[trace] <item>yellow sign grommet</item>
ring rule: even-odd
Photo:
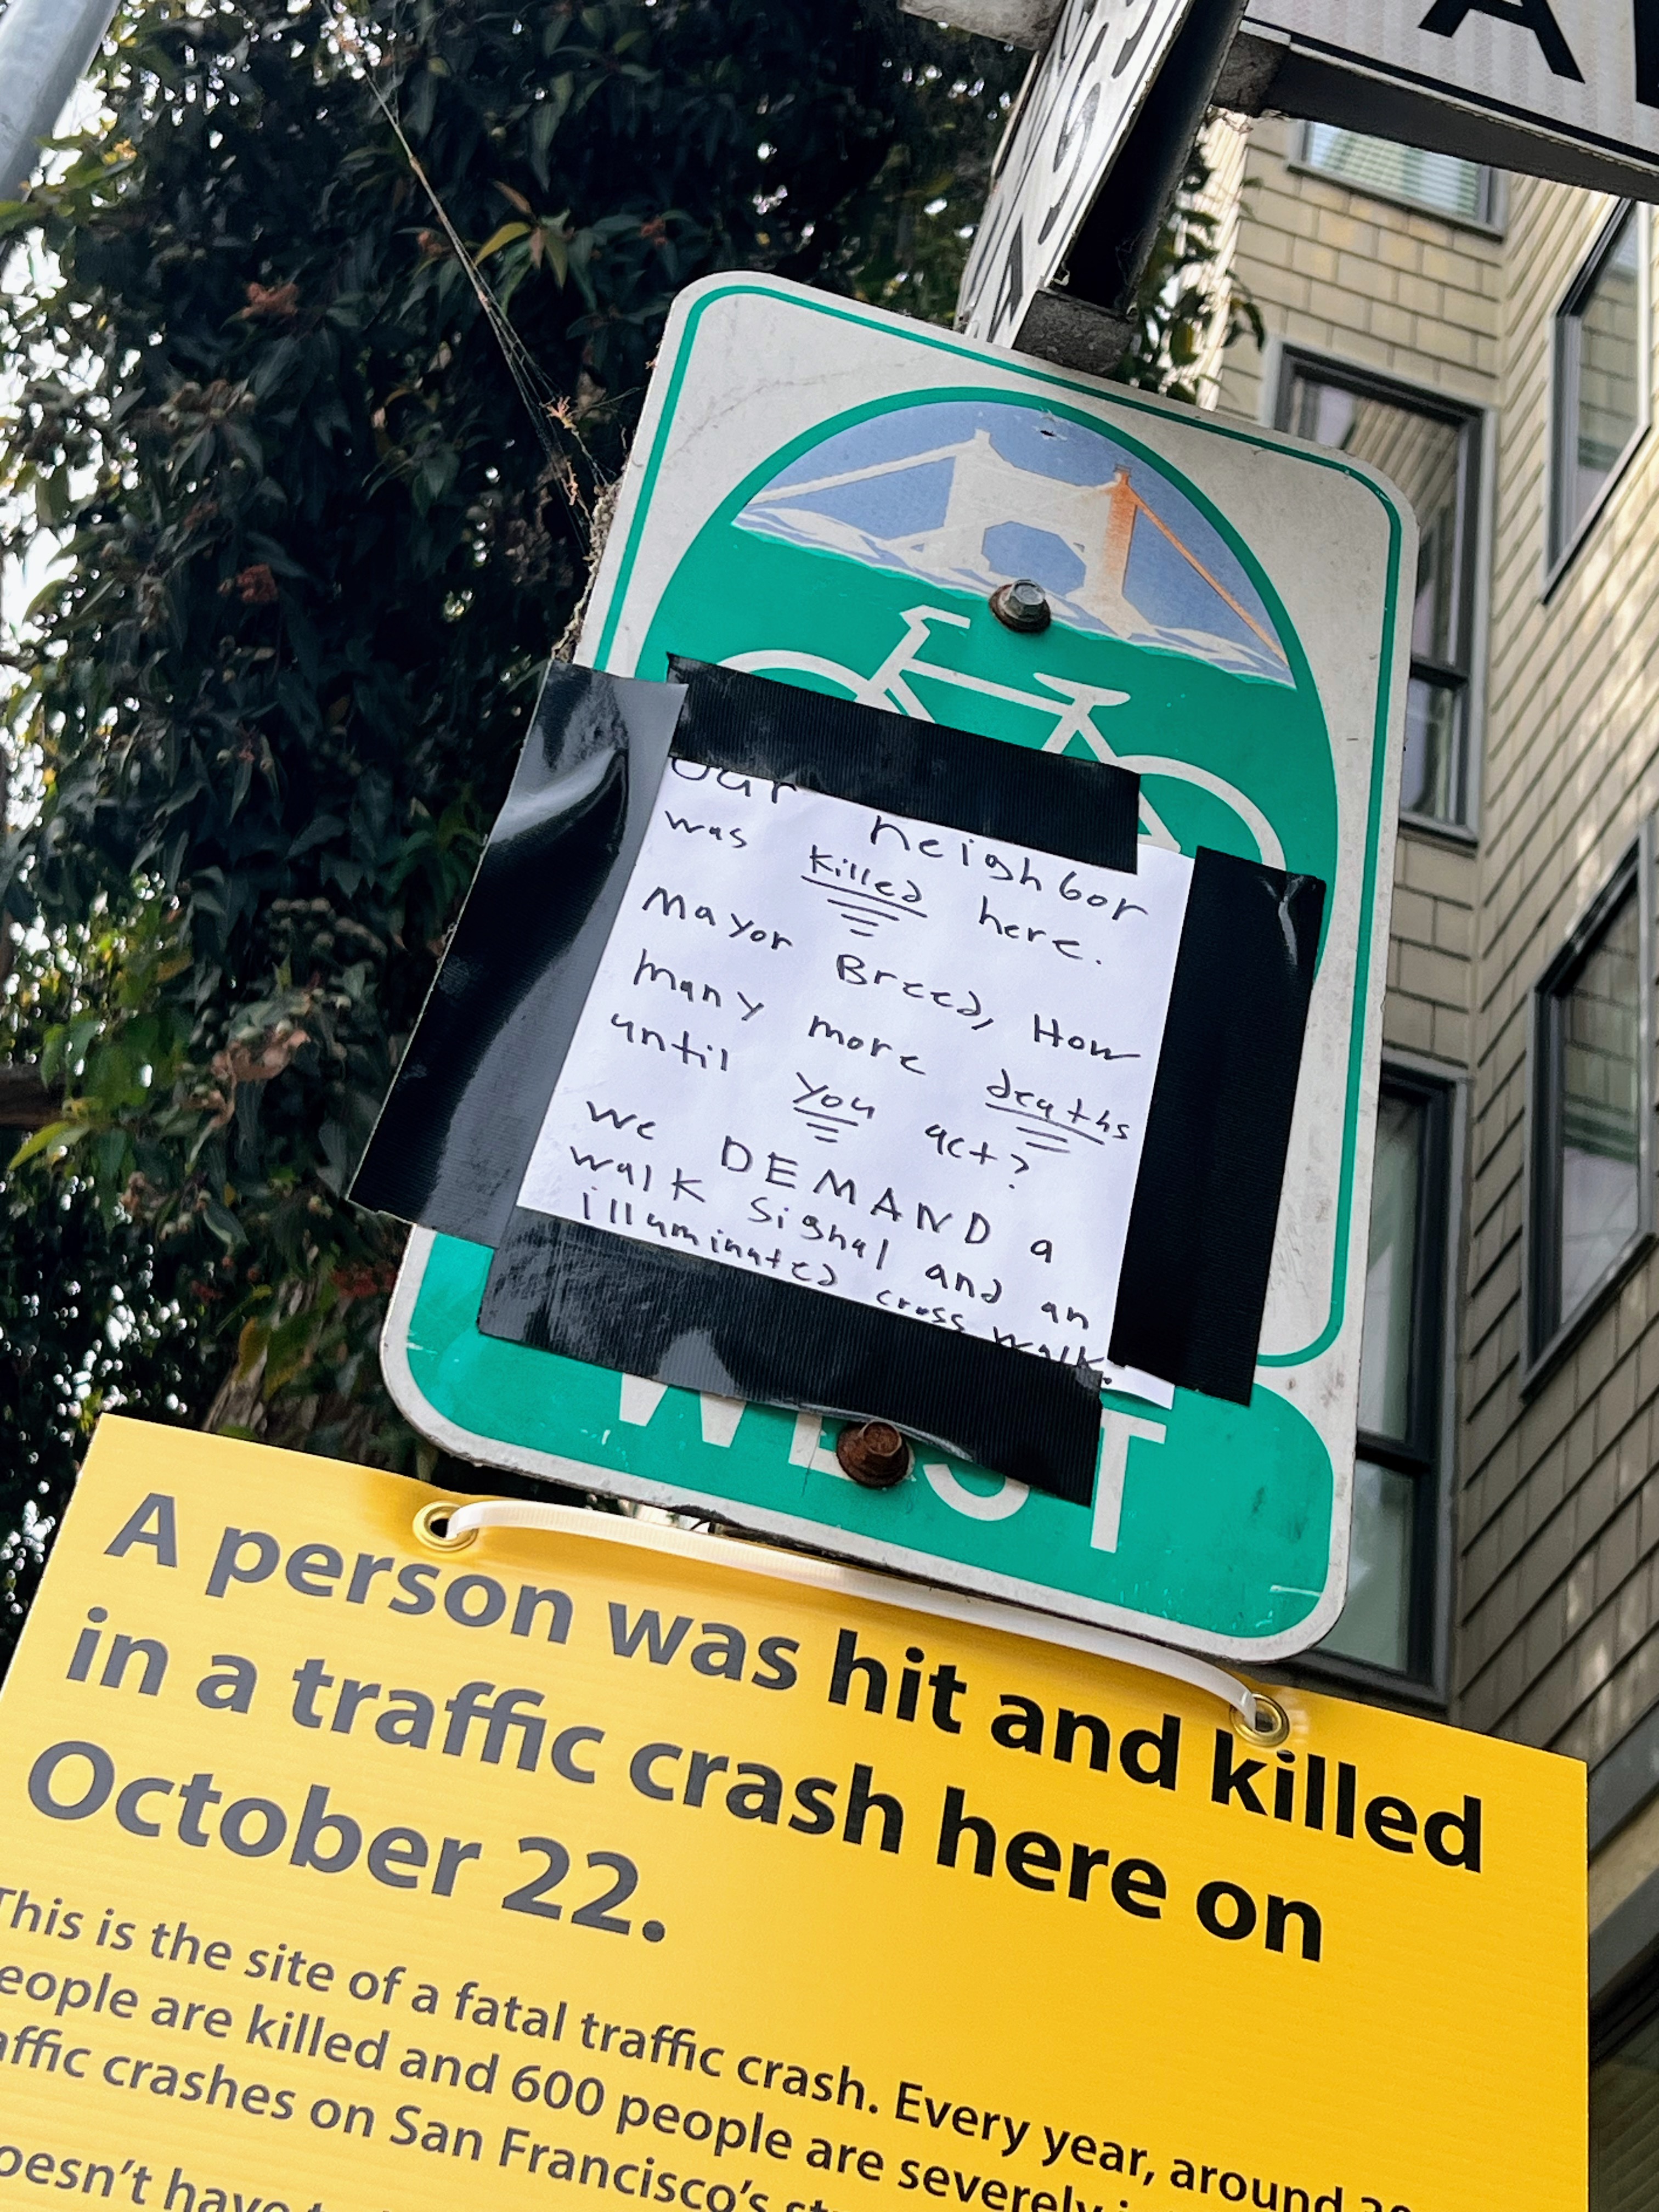
[[[417,1540],[429,1548],[444,1553],[459,1552],[474,1542],[477,1532],[470,1528],[456,1534],[450,1533],[450,1524],[457,1510],[455,1503],[450,1500],[434,1500],[420,1509],[414,1516],[413,1529]]]
[[[1236,1712],[1233,1720],[1235,1733],[1255,1748],[1273,1749],[1286,1742],[1291,1734],[1290,1718],[1285,1709],[1278,1701],[1261,1692],[1254,1692],[1256,1717],[1255,1727],[1246,1723],[1242,1714]]]

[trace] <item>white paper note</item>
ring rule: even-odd
[[[1105,1370],[1121,1259],[1191,874],[1186,858],[1144,842],[1132,876],[765,781],[673,761],[520,1194],[520,1205],[1036,1352]],[[1115,1370],[1112,1384],[1168,1401],[1168,1387]]]

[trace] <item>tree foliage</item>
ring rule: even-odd
[[[1247,335],[1259,346],[1265,342],[1265,326],[1257,304],[1231,269],[1221,265],[1225,224],[1212,191],[1215,172],[1202,136],[1188,155],[1175,201],[1136,289],[1131,315],[1132,341],[1118,373],[1121,380],[1196,404],[1208,397],[1201,385],[1205,367]]]
[[[184,1419],[216,1387],[212,1347],[171,1302],[157,1297],[154,1255],[143,1233],[73,1180],[44,1190],[35,1178],[0,1180],[0,1239],[5,1240],[8,1297],[5,1329],[0,1333],[0,1466],[4,1471],[4,1518],[0,1522],[0,1653],[35,1581],[58,1507],[72,1479],[78,1439],[105,1404],[138,1401],[153,1418]]]
[[[591,511],[616,473],[672,296],[708,270],[744,264],[934,310],[947,301],[1018,64],[993,47],[969,76],[960,44],[878,0],[396,1],[339,15],[319,0],[154,0],[131,11],[100,66],[112,128],[88,135],[63,176],[0,219],[49,249],[53,280],[7,298],[0,345],[21,376],[0,455],[13,556],[40,526],[66,535],[67,556],[25,624],[5,712],[18,774],[38,802],[0,864],[12,973],[0,1004],[0,1060],[35,1061],[62,1103],[8,1173],[0,1286],[4,1420],[28,1444],[0,1462],[0,1528],[52,1511],[90,1413],[111,1401],[400,1466],[415,1448],[380,1387],[374,1346],[402,1234],[342,1198],[509,772],[543,665],[569,620],[586,563]],[[482,302],[461,240],[494,295]]]
[[[22,626],[3,711],[15,774],[33,801],[0,859],[0,1061],[35,1063],[58,1103],[0,1184],[0,1528],[15,1613],[92,1413],[111,1403],[400,1468],[422,1455],[381,1389],[374,1350],[403,1234],[343,1198],[511,769],[544,664],[569,623],[586,570],[592,517],[617,473],[671,299],[698,275],[750,265],[945,320],[1022,57],[901,16],[893,0],[365,0],[348,15],[321,0],[136,0],[100,64],[110,128],[74,144],[65,173],[0,216],[0,238],[32,237],[52,275],[0,302],[0,346],[15,380],[0,441],[0,550],[17,557],[38,528],[62,534],[65,556]],[[1165,380],[1212,303],[1182,290],[1196,256],[1177,249],[1149,294],[1132,373]]]

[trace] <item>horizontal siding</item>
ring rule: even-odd
[[[1544,565],[1553,314],[1612,205],[1602,198],[1532,180],[1514,181],[1507,235],[1499,240],[1375,200],[1294,168],[1295,125],[1269,120],[1255,126],[1246,155],[1235,266],[1274,337],[1498,411],[1489,647],[1478,850],[1406,831],[1400,842],[1384,1027],[1389,1048],[1459,1066],[1471,1080],[1458,1343],[1458,1526],[1454,1646],[1455,1717],[1466,1724],[1599,1759],[1659,1697],[1659,1255],[1635,1270],[1535,1392],[1522,1399],[1528,1027],[1533,987],[1659,798],[1659,437],[1641,447],[1572,564],[1547,599]],[[1259,420],[1266,413],[1262,356],[1245,343],[1224,356],[1219,404]]]
[[[1494,403],[1503,283],[1502,243],[1297,170],[1288,158],[1297,141],[1297,125],[1270,118],[1254,126],[1244,157],[1234,269],[1274,337],[1482,406]],[[1466,847],[1406,830],[1398,848],[1383,1032],[1387,1049],[1464,1069],[1471,1050],[1472,963],[1476,927],[1475,855]],[[1246,339],[1224,355],[1219,380],[1220,405],[1259,420],[1265,412],[1264,356]]]
[[[1599,1759],[1659,1696],[1659,1259],[1637,1269],[1534,1395],[1522,1399],[1527,1039],[1530,997],[1537,979],[1659,799],[1659,447],[1640,449],[1572,565],[1547,600],[1543,593],[1553,323],[1557,305],[1600,229],[1610,204],[1599,197],[1526,180],[1514,189],[1504,334],[1491,646],[1475,946],[1468,1264],[1463,1314],[1456,1716],[1465,1724]]]
[[[1243,206],[1234,262],[1237,276],[1255,298],[1270,331],[1291,343],[1441,390],[1461,401],[1486,405],[1495,397],[1504,304],[1504,243],[1292,167],[1286,158],[1298,140],[1297,125],[1267,118],[1255,125],[1244,166]],[[1261,405],[1261,358],[1246,341],[1227,353],[1220,380],[1220,404],[1233,411],[1258,417]]]

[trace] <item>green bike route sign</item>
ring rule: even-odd
[[[1269,1661],[1310,1647],[1332,1626],[1346,1594],[1372,1139],[1416,551],[1411,511],[1386,480],[1344,457],[778,281],[732,275],[690,287],[672,316],[577,653],[605,671],[660,679],[678,653],[1023,745],[1117,763],[1141,777],[1141,836],[1191,854],[1200,843],[1323,878],[1328,901],[1255,1383],[1249,1406],[1109,1376],[1094,1504],[1082,1508],[935,1454],[892,1492],[865,1491],[842,1474],[820,1418],[672,1389],[483,1334],[477,1325],[490,1251],[424,1229],[412,1234],[382,1346],[388,1386],[416,1429],[464,1459],[719,1520],[958,1589],[1238,1660]],[[1011,632],[989,611],[989,593],[1017,576],[1042,584],[1054,618],[1038,635]],[[1078,1080],[1063,1037],[1054,1043],[1055,1090]]]

